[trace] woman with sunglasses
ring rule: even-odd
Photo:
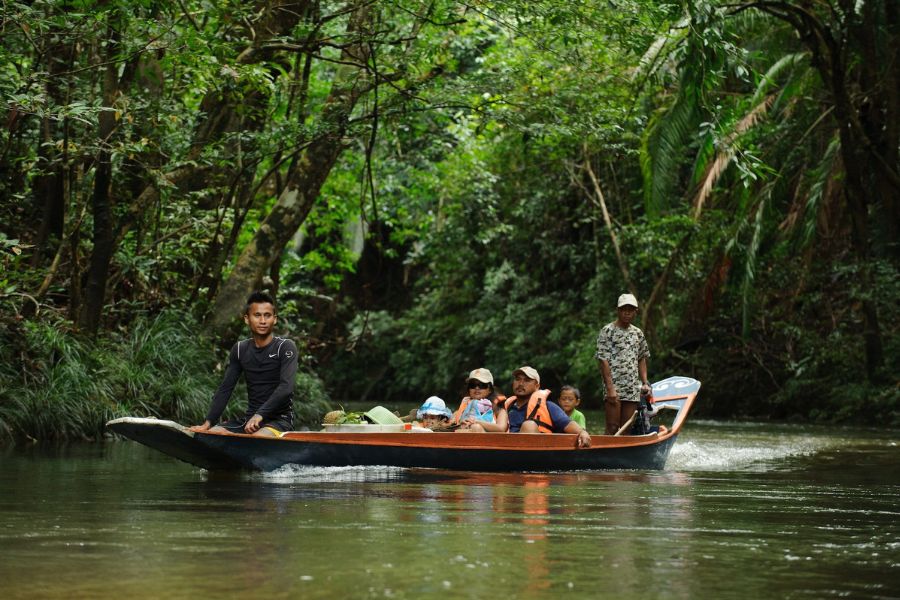
[[[470,373],[467,380],[467,394],[462,400],[459,408],[454,415],[454,422],[459,424],[458,431],[475,432],[506,432],[508,428],[508,416],[504,404],[506,397],[494,389],[492,373],[487,369],[479,367]]]

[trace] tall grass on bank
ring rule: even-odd
[[[202,422],[213,393],[221,378],[228,349],[217,349],[211,340],[190,329],[184,322],[183,316],[173,311],[137,319],[129,330],[105,334],[95,339],[86,339],[71,331],[68,323],[60,319],[11,323],[0,331],[0,439],[15,440],[24,439],[45,440],[98,439],[104,435],[106,421],[121,416],[154,416],[188,424]],[[312,374],[300,372],[297,377],[295,393],[296,426],[317,422],[328,409],[328,397],[319,379]],[[228,408],[231,415],[241,414],[247,408],[244,389],[236,389]]]

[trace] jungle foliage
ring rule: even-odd
[[[651,375],[686,373],[705,382],[698,413],[719,417],[761,417],[898,423],[898,196],[900,192],[900,7],[887,0],[782,1],[628,0],[610,2],[399,0],[260,0],[249,2],[190,0],[44,0],[1,5],[0,88],[6,114],[0,145],[0,436],[37,438],[96,437],[112,415],[145,414],[192,422],[201,418],[220,373],[215,368],[240,330],[242,301],[251,290],[266,287],[280,297],[280,330],[305,348],[298,404],[314,422],[333,401],[421,400],[435,392],[454,402],[467,371],[486,365],[501,383],[521,363],[538,367],[545,385],[577,384],[589,406],[599,406],[602,390],[593,352],[598,328],[614,318],[614,299],[625,290],[641,299],[641,323],[652,345]]]

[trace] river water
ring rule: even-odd
[[[273,473],[218,477],[128,441],[48,447],[10,447],[0,453],[0,590],[3,598],[205,598],[214,596],[284,598],[617,598],[900,598],[900,432],[694,421],[686,425],[663,472],[625,471],[534,474],[491,474],[391,468],[284,468]]]

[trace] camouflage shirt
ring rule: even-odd
[[[638,327],[631,325],[626,329],[622,329],[613,322],[603,327],[598,336],[596,358],[607,362],[610,368],[612,381],[620,401],[638,402],[640,398],[640,391],[641,383],[638,366],[640,359],[648,359],[650,355],[648,345],[643,333]]]

